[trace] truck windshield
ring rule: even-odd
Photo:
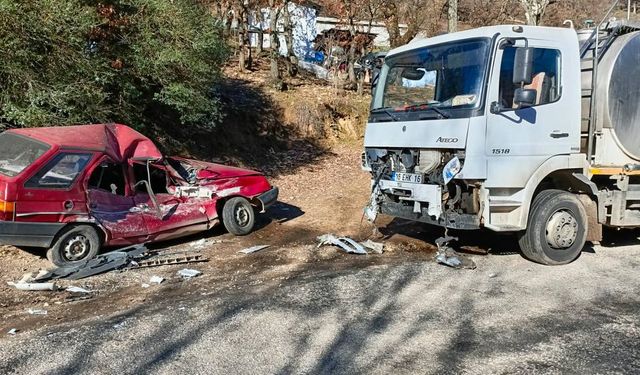
[[[29,138],[14,134],[5,132],[0,134],[0,174],[7,176],[12,177],[17,175],[34,162],[48,150],[49,146]]]
[[[417,110],[432,110],[445,117],[447,109],[462,108],[475,108],[480,104],[488,58],[490,44],[488,39],[473,39],[419,48],[387,58],[379,81],[384,84],[383,90],[376,90],[372,112],[383,112],[387,114]]]

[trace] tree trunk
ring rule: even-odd
[[[245,48],[246,28],[244,12],[240,7],[236,14],[238,35],[237,37],[238,43],[239,63],[238,67],[241,72],[245,71],[246,64],[244,46]]]
[[[264,31],[263,27],[264,23],[264,16],[262,11],[258,6],[258,11],[257,9],[258,15],[258,20],[259,24],[257,32],[257,52],[259,56],[263,53],[264,49]]]
[[[270,32],[270,71],[271,79],[275,82],[281,79],[279,71],[278,63],[279,47],[279,41],[277,29],[277,22],[279,14],[279,10],[275,7],[275,0],[269,0],[270,10],[270,26],[269,24]]]
[[[297,74],[297,59],[294,52],[293,47],[293,37],[291,17],[290,13],[289,8],[290,1],[285,1],[283,11],[283,16],[284,30],[287,53],[287,70],[288,74],[292,77]]]
[[[458,30],[458,0],[448,0],[448,32],[450,33],[457,32]]]

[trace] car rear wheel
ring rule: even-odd
[[[519,241],[520,247],[525,257],[535,262],[547,265],[560,265],[570,263],[579,256],[586,242],[587,232],[587,217],[585,208],[575,195],[564,191],[556,190],[545,190],[536,196],[532,204],[527,228],[521,235]]]
[[[59,234],[53,246],[47,252],[47,257],[50,262],[59,267],[67,267],[81,264],[97,255],[101,244],[98,234],[94,228],[86,225],[69,227]]]
[[[247,199],[240,197],[235,197],[224,203],[222,216],[224,225],[228,232],[238,236],[248,235],[253,229],[255,222],[255,212],[253,207]]]

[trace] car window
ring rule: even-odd
[[[555,102],[560,99],[560,80],[561,56],[560,51],[554,49],[534,48],[533,69],[533,80],[531,84],[525,86],[526,89],[534,89],[538,92],[535,105],[542,105]],[[516,48],[512,47],[506,47],[503,53],[500,74],[500,97],[502,106],[508,108],[515,108],[513,101],[515,90],[521,86],[513,83],[513,68]]]
[[[167,184],[167,176],[166,171],[151,164],[149,167],[149,172],[151,178],[149,182],[154,193],[157,194],[168,193]],[[135,163],[133,166],[134,175],[136,184],[140,181],[144,180],[148,180],[147,168],[146,164]],[[136,189],[137,192],[145,193],[147,192],[145,186],[139,184]]]
[[[103,163],[93,171],[89,179],[88,185],[90,189],[98,189],[110,192],[111,194],[123,196],[126,194],[126,183],[123,166],[115,163],[107,162],[108,163]]]
[[[25,187],[30,188],[46,188],[63,189],[71,187],[78,176],[84,169],[93,155],[90,153],[67,153],[63,152],[58,154],[39,171],[25,183]]]
[[[0,135],[0,173],[6,176],[13,177],[21,173],[26,168],[32,164],[46,152],[49,150],[50,146],[26,137],[6,132]]]

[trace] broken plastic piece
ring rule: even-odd
[[[74,293],[91,293],[91,291],[80,287],[74,286],[68,286],[70,287],[66,288],[66,291]]]
[[[144,283],[140,285],[142,286],[140,287],[145,288],[149,288],[150,286],[150,284]]]
[[[255,246],[241,250],[238,252],[245,254],[250,254],[267,248],[271,246],[269,245],[257,245],[259,246]]]
[[[159,284],[163,282],[164,280],[164,278],[159,276],[153,276],[150,278],[150,282],[152,283]]]
[[[371,252],[378,254],[382,254],[384,251],[384,244],[382,243],[375,242],[369,239],[365,241],[360,243],[362,246],[366,248],[371,250]]]
[[[52,283],[32,283],[20,282],[16,283],[12,282],[8,282],[7,284],[15,287],[16,289],[26,291],[53,291],[57,290],[56,284]]]
[[[189,279],[197,276],[201,274],[201,272],[197,270],[191,269],[185,269],[178,271],[177,274],[184,278]]]
[[[11,329],[7,332],[9,335],[16,335],[16,334],[19,330],[15,328],[13,328]]]
[[[443,170],[443,179],[445,185],[449,183],[452,179],[458,175],[462,168],[460,161],[456,155],[446,164]]]
[[[27,308],[27,312],[32,315],[47,315],[47,310],[39,309],[33,309],[29,308],[28,310]]]
[[[345,237],[339,238],[332,234],[327,234],[319,237],[317,239],[319,243],[318,247],[325,245],[333,245],[337,246],[347,253],[356,254],[366,255],[367,253],[363,246],[358,243],[352,239]]]
[[[475,269],[476,267],[475,263],[471,260],[458,254],[455,250],[448,246],[448,243],[452,241],[458,241],[458,238],[454,237],[447,236],[439,238],[435,241],[438,248],[438,252],[435,259],[438,263],[446,265],[453,268],[460,269]]]

